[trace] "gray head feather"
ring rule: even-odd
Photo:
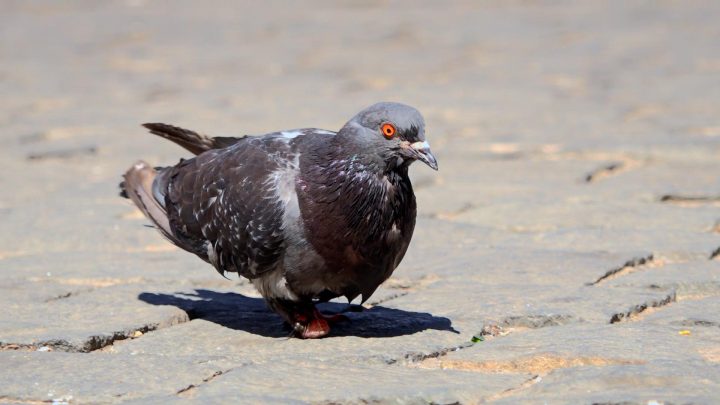
[[[397,168],[405,168],[415,160],[421,160],[437,171],[437,161],[430,151],[430,147],[425,138],[425,122],[419,111],[413,107],[399,103],[389,102],[382,102],[373,105],[361,111],[346,124],[338,133],[336,141],[351,149],[364,151],[364,159],[380,170],[393,170]],[[385,124],[391,124],[396,132],[390,136],[384,135],[381,129]]]
[[[392,102],[381,102],[372,105],[361,111],[347,123],[350,124],[356,124],[361,126],[374,132],[379,132],[380,126],[384,123],[392,123],[397,128],[399,137],[412,142],[425,140],[425,123],[423,118],[418,110],[410,106],[404,104]]]

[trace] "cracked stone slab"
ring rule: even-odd
[[[575,324],[531,330],[517,330],[482,341],[462,350],[449,353],[445,356],[420,362],[415,367],[483,373],[491,372],[526,376],[528,383],[494,397],[502,403],[521,403],[540,400],[552,402],[577,401],[611,402],[656,400],[673,402],[694,401],[701,403],[712,402],[720,388],[717,377],[720,372],[718,352],[707,351],[710,346],[720,344],[720,329],[711,328],[696,336],[679,334],[677,325],[655,323],[648,318],[640,322],[613,325]]]
[[[652,321],[649,317],[634,323],[605,324],[571,323],[551,327],[510,329],[505,333],[490,337],[462,350],[451,352],[441,358],[425,360],[417,365],[421,367],[435,368],[439,367],[486,371],[493,369],[504,372],[546,374],[560,368],[573,367],[572,363],[554,362],[553,358],[567,359],[596,358],[609,360],[601,366],[615,364],[642,364],[655,360],[703,360],[698,350],[711,343],[720,341],[720,331],[709,326],[705,337],[696,339],[679,333],[683,326],[667,322]],[[547,364],[543,363],[544,356],[548,358]]]
[[[678,299],[706,296],[720,296],[720,262],[709,260],[696,260],[690,262],[672,263],[644,266],[636,267],[633,271],[607,281],[606,285],[610,287],[621,286],[626,287],[631,286],[662,289],[673,289],[677,291]]]
[[[474,403],[480,398],[500,392],[519,384],[524,380],[524,376],[493,374],[478,375],[466,372],[413,369],[396,365],[378,365],[358,363],[344,364],[333,361],[314,360],[301,362],[290,359],[276,361],[260,365],[247,365],[238,370],[231,370],[214,379],[211,383],[199,385],[184,398],[200,403],[224,402],[229,397],[249,400],[254,399],[264,402],[266,397],[270,402],[289,400],[326,404],[337,403]],[[283,376],[269,380],[268,376]],[[374,381],[388,383],[377,384]]]
[[[706,160],[695,156],[674,156],[673,158],[656,160],[649,164],[614,178],[608,180],[608,184],[602,187],[603,194],[612,189],[616,193],[625,195],[640,194],[651,195],[656,201],[665,195],[692,196],[698,197],[709,196],[713,197],[717,195],[718,189],[717,171],[720,170],[720,163],[715,159],[711,158]],[[700,202],[699,207],[706,205]],[[638,184],[642,184],[642,188],[638,188]],[[687,180],[692,177],[692,181]],[[712,201],[708,205],[712,206]]]
[[[138,295],[145,291],[157,291],[158,286],[140,285],[118,285],[46,302],[27,303],[20,299],[13,301],[13,297],[23,294],[22,289],[4,296],[6,310],[0,320],[0,345],[15,345],[29,347],[48,346],[56,350],[85,352],[99,349],[119,339],[125,339],[141,333],[187,321],[188,317],[186,312],[174,306],[162,306],[150,305],[138,300]]]
[[[464,266],[446,266],[437,270],[442,277],[420,291],[395,298],[383,304],[390,307],[431,313],[451,319],[458,330],[464,333],[489,321],[499,321],[509,316],[550,315],[567,315],[578,321],[608,322],[618,313],[632,312],[635,306],[659,304],[667,300],[673,301],[675,297],[673,289],[654,289],[633,287],[603,288],[586,284],[633,258],[650,256],[647,252],[629,252],[624,255],[609,255],[601,252],[585,253],[558,251],[525,251],[522,256],[510,248],[473,251],[471,258]],[[454,298],[450,302],[445,297],[449,295]]]
[[[535,380],[531,383],[497,397],[500,404],[535,403],[539,402],[556,403],[624,403],[636,404],[659,403],[714,403],[720,390],[720,367],[708,367],[704,361],[681,360],[683,361],[653,361],[640,365],[624,365],[601,367],[577,367],[558,370],[544,377]]]
[[[652,311],[642,318],[644,323],[661,324],[667,324],[679,329],[689,330],[691,333],[705,333],[712,334],[716,333],[720,334],[720,300],[720,296],[712,296],[696,299],[684,299],[665,308],[661,311]],[[720,354],[720,343],[717,347]]]
[[[146,334],[141,338],[119,342],[106,350],[113,353],[134,354],[183,355],[209,355],[260,362],[268,362],[291,358],[301,361],[310,357],[323,361],[354,362],[387,364],[404,361],[411,356],[430,356],[465,343],[467,339],[453,329],[451,322],[446,318],[400,309],[395,309],[378,306],[362,312],[346,312],[350,322],[337,324],[328,338],[317,340],[301,340],[290,337],[291,332],[277,315],[271,312],[262,300],[239,296],[228,291],[220,298],[210,303],[194,302],[194,307],[185,309],[194,317],[192,321]],[[321,307],[322,310],[342,310],[347,306],[343,304],[329,304]],[[190,305],[193,303],[179,303],[176,305]]]
[[[6,368],[14,371],[3,375],[3,386],[0,390],[0,402],[24,402],[117,403],[162,393],[172,395],[191,385],[201,383],[204,378],[227,366],[221,362],[206,359],[144,355],[128,355],[99,353],[79,354],[51,352],[47,353],[31,352],[6,351],[0,353],[0,362]]]

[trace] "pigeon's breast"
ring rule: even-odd
[[[402,258],[408,246],[414,228],[416,208],[414,196],[406,171],[383,173],[368,170],[356,162],[336,158],[325,167],[318,165],[302,168],[297,182],[299,207],[306,237],[313,249],[325,262],[327,269],[324,277],[331,288],[340,293],[337,289],[356,290],[366,299],[381,282],[388,278]]]

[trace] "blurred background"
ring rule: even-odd
[[[336,129],[363,107],[381,100],[400,101],[417,107],[426,117],[429,138],[442,166],[451,159],[464,158],[473,163],[485,158],[510,157],[524,151],[547,153],[593,149],[608,152],[630,152],[677,145],[717,150],[720,135],[720,45],[719,2],[629,1],[605,2],[545,1],[411,1],[210,2],[129,0],[100,2],[5,1],[0,12],[0,136],[3,140],[0,203],[2,257],[60,249],[94,246],[107,240],[96,233],[73,232],[75,221],[98,222],[107,230],[118,224],[109,214],[125,203],[114,196],[119,175],[138,157],[155,164],[172,164],[186,152],[146,133],[138,124],[149,121],[170,123],[214,135],[258,134],[280,129],[310,127]],[[435,183],[463,175],[441,169]]]
[[[195,395],[198,402],[224,402],[235,397],[256,403],[343,398],[367,404],[366,398],[419,398],[419,403],[472,403],[485,400],[620,403],[666,398],[675,403],[711,403],[718,398],[720,258],[720,1],[329,1],[4,1],[0,5],[0,362],[5,368],[0,400],[114,402],[136,398],[160,402]],[[425,115],[428,139],[439,162],[439,173],[419,164],[410,169],[420,211],[414,238],[404,262],[358,314],[330,338],[312,342],[288,339],[280,318],[268,311],[248,282],[222,279],[205,263],[165,242],[129,201],[117,197],[122,173],[139,158],[155,165],[172,165],[190,153],[141,129],[143,122],[165,122],[212,135],[243,135],[306,127],[336,130],[360,110],[377,101],[399,101],[416,107]]]

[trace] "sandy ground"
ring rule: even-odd
[[[126,1],[4,2],[0,14],[0,264],[0,403],[167,403],[173,401],[208,403],[640,403],[715,403],[720,401],[720,195],[720,2],[357,1],[265,2]],[[140,122],[167,122],[215,135],[253,134],[298,127],[338,128],[364,106],[383,100],[403,101],[423,111],[440,172],[418,165],[411,169],[420,211],[412,248],[392,279],[328,338],[314,341],[294,339],[246,281],[222,278],[205,263],[167,244],[117,191],[121,173],[139,157],[157,165],[172,164],[189,153],[143,131]]]

